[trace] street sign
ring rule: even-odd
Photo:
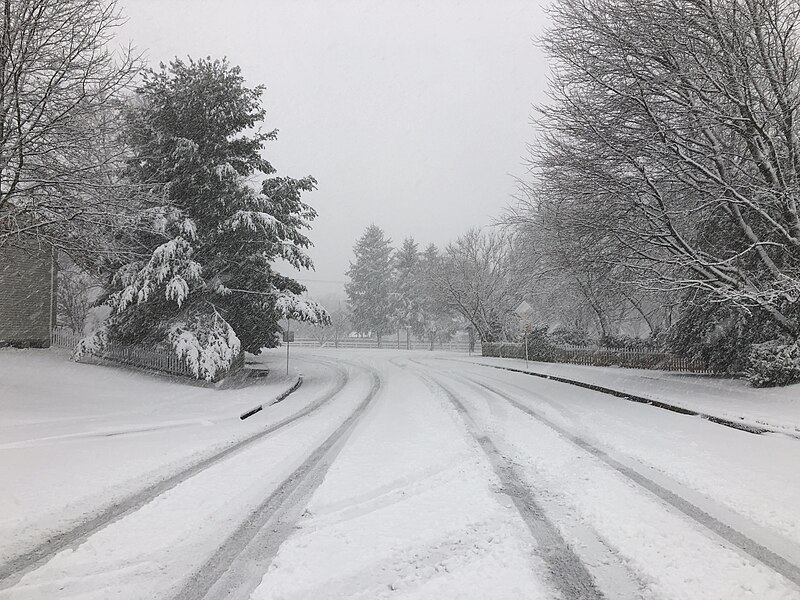
[[[516,308],[514,312],[518,317],[523,318],[530,318],[533,312],[533,308],[528,302],[523,300]]]

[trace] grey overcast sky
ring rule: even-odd
[[[410,234],[423,246],[430,242],[443,245],[471,227],[489,225],[515,192],[514,176],[522,175],[526,143],[534,137],[529,121],[533,104],[545,99],[547,68],[545,58],[533,41],[545,25],[545,14],[536,0],[127,0],[121,2],[128,21],[120,35],[145,53],[151,66],[176,57],[224,57],[241,67],[249,85],[265,84],[266,128],[279,128],[279,139],[268,146],[267,157],[282,175],[300,176],[311,174],[318,180],[319,189],[305,198],[320,214],[311,233],[316,271],[297,275],[313,295],[324,296],[341,291],[355,240],[371,222],[380,225],[397,245]]]

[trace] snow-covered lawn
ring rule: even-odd
[[[765,425],[770,428],[800,433],[800,384],[775,388],[752,388],[746,380],[695,375],[687,373],[613,367],[597,367],[530,361],[526,369],[538,373],[557,376],[598,385],[658,400],[706,414],[754,425]],[[487,357],[460,357],[458,359],[526,370],[525,360]]]
[[[97,508],[172,472],[201,455],[228,444],[264,426],[267,419],[278,419],[296,409],[296,405],[320,392],[320,384],[312,382],[285,402],[241,422],[238,415],[258,404],[268,402],[293,384],[294,379],[286,377],[277,356],[269,359],[276,364],[275,374],[240,389],[219,389],[198,387],[167,378],[119,368],[74,363],[58,351],[1,349],[0,354],[0,479],[3,483],[0,498],[0,559],[40,538],[45,532],[86,517]],[[305,365],[314,373],[315,366]]]
[[[178,485],[165,491],[137,510],[111,522],[79,545],[58,554],[40,568],[24,576],[15,588],[17,596],[27,598],[106,598],[111,596],[126,598],[157,598],[193,577],[195,566],[217,547],[238,525],[243,515],[249,514],[303,459],[305,451],[319,443],[336,423],[346,418],[361,390],[357,387],[351,401],[326,405],[318,412],[277,431],[272,435],[248,446],[233,459],[217,463]],[[140,443],[153,452],[152,462],[157,465],[159,452],[168,447],[164,436],[154,437]],[[194,443],[215,444],[221,435],[235,435],[236,424],[226,430],[219,430],[213,436],[206,432],[199,435]],[[250,429],[263,428],[266,420],[272,420],[274,411],[268,410],[258,414],[263,417],[261,423],[239,422]],[[188,435],[170,442],[182,445],[184,455],[191,454],[193,446]],[[80,463],[72,472],[95,471],[92,463]],[[284,402],[287,408],[301,396],[299,391]],[[325,375],[317,371],[316,379],[326,379]],[[153,478],[150,470],[144,478]]]

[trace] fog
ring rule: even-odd
[[[338,1],[334,2],[235,0],[226,3],[197,0],[131,0],[121,4],[128,20],[119,37],[144,52],[151,66],[175,57],[227,57],[231,63],[240,65],[249,85],[265,84],[266,127],[279,129],[279,140],[270,144],[268,158],[281,174],[316,177],[320,188],[305,199],[320,213],[311,234],[316,272],[296,274],[316,297],[341,293],[354,241],[371,222],[380,225],[398,245],[409,234],[422,243],[444,244],[470,227],[490,225],[516,190],[515,178],[523,174],[526,144],[533,139],[532,105],[543,100],[547,74],[545,58],[533,40],[543,29],[545,15],[539,3],[519,0],[497,2],[442,0],[434,2]]]

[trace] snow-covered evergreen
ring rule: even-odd
[[[355,262],[351,262],[347,273],[351,281],[345,285],[353,325],[356,331],[363,334],[374,334],[380,339],[382,335],[389,332],[393,324],[392,279],[393,272],[391,240],[387,238],[381,228],[374,224],[369,226],[354,246]]]
[[[393,314],[397,326],[404,327],[409,326],[415,335],[420,336],[423,332],[422,296],[421,263],[418,245],[412,237],[407,237],[394,256]]]
[[[198,378],[213,379],[243,350],[257,353],[261,348],[275,346],[281,317],[324,323],[328,316],[320,306],[302,298],[303,285],[274,271],[271,263],[280,257],[298,269],[313,267],[305,250],[312,244],[305,233],[317,213],[301,200],[301,194],[315,189],[314,178],[274,177],[274,168],[261,156],[266,142],[275,138],[275,132],[262,133],[257,128],[265,113],[260,101],[262,87],[247,88],[238,67],[211,59],[185,62],[178,60],[146,74],[127,119],[127,138],[132,153],[126,177],[146,192],[140,207],[140,226],[116,240],[120,252],[104,264],[109,290],[105,300],[113,312],[103,331],[80,346],[82,351],[101,348],[107,340],[167,346],[187,361]],[[253,187],[260,179],[260,190]]]

